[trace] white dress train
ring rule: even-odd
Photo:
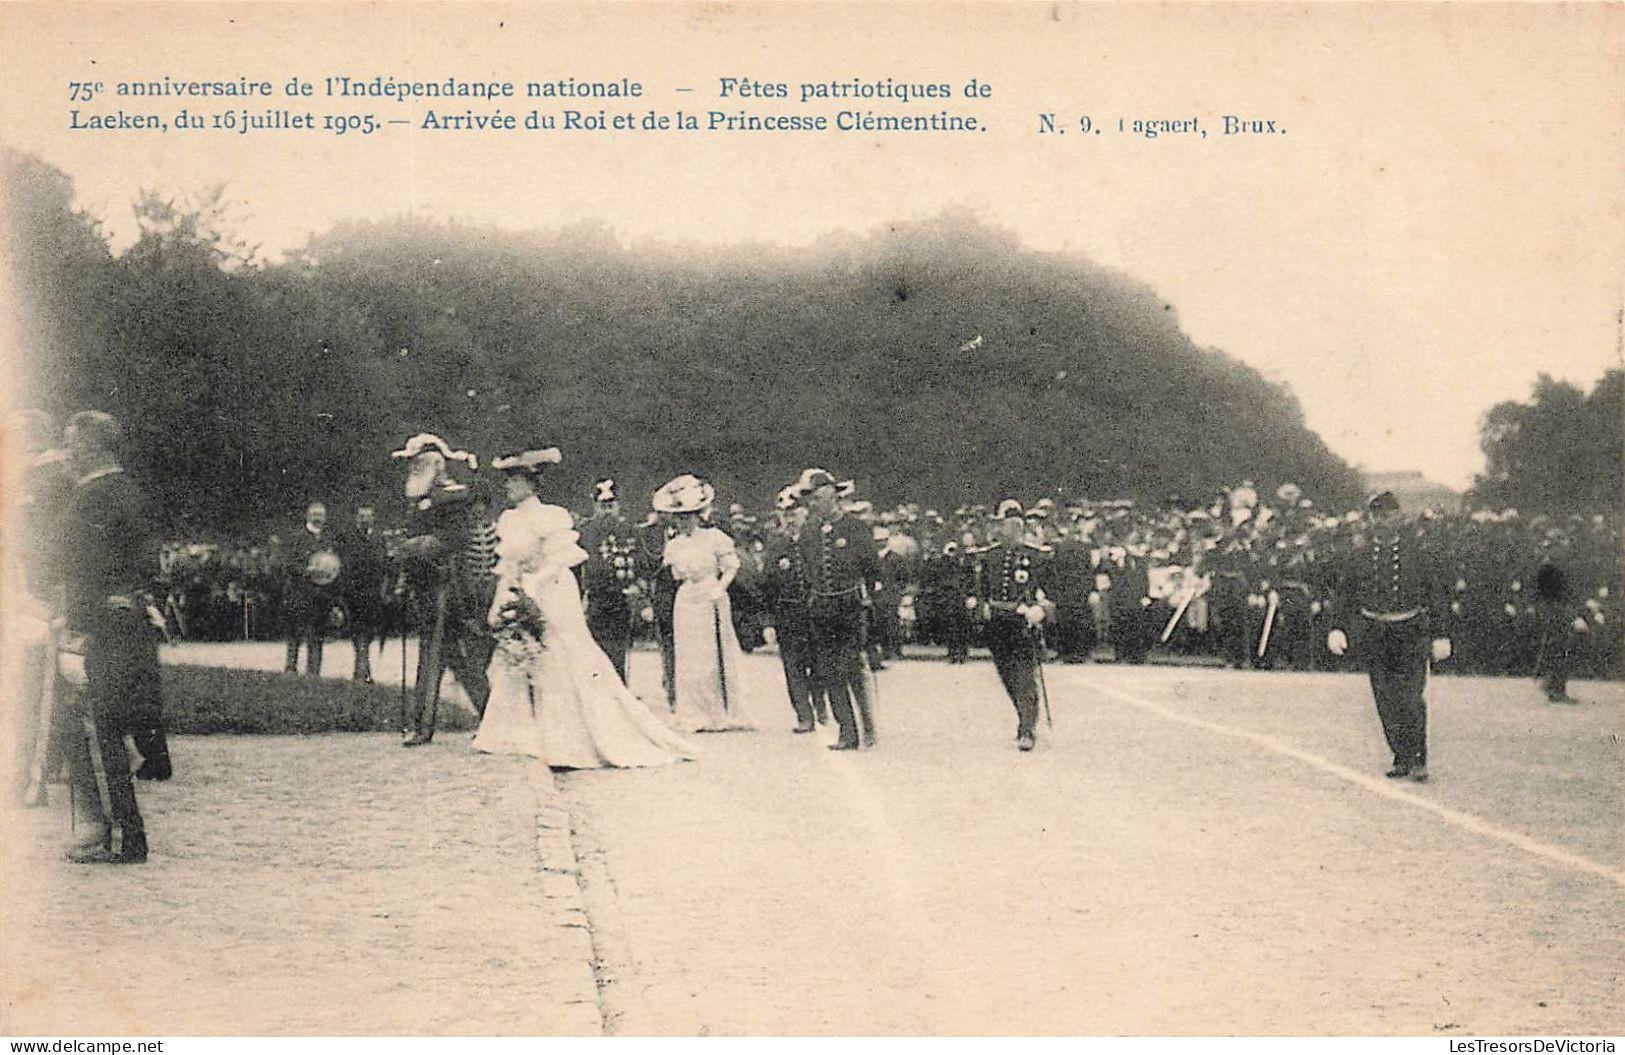
[[[545,624],[541,643],[514,632],[500,632],[489,672],[492,691],[473,748],[481,752],[530,755],[555,768],[639,767],[664,765],[696,757],[696,752],[626,688],[588,630],[572,568],[586,559],[568,511],[531,497],[503,514],[498,521],[497,593],[492,613],[509,600],[515,587],[537,604]]]
[[[674,603],[673,620],[677,725],[685,731],[704,732],[757,729],[753,693],[743,677],[743,654],[733,625],[730,600],[720,581],[721,575],[737,572],[739,562],[732,538],[716,528],[702,527],[687,535],[680,534],[667,541],[663,558],[680,584]]]

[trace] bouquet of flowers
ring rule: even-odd
[[[545,620],[536,602],[515,586],[510,591],[510,596],[498,611],[499,624],[496,630],[498,646],[528,659],[534,659],[539,655],[545,634]]]

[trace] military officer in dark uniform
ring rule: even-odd
[[[1055,543],[1052,565],[1056,608],[1055,643],[1061,660],[1068,663],[1084,663],[1090,661],[1096,641],[1095,617],[1089,598],[1095,592],[1096,560],[1093,548],[1079,525],[1075,526]]]
[[[1150,625],[1149,573],[1142,554],[1125,547],[1119,547],[1109,568],[1110,587],[1107,596],[1110,638],[1117,661],[1133,664],[1144,664],[1150,649],[1154,632]]]
[[[1425,692],[1429,661],[1442,662],[1450,657],[1450,640],[1435,632],[1448,618],[1449,586],[1417,532],[1402,521],[1398,501],[1392,492],[1381,492],[1368,502],[1367,534],[1347,557],[1338,579],[1328,649],[1339,657],[1352,647],[1365,660],[1378,713],[1395,762],[1387,777],[1427,782],[1427,716]]]
[[[797,722],[794,732],[800,734],[813,732],[816,721],[828,721],[826,702],[822,697],[815,698],[812,662],[812,636],[809,611],[810,587],[799,543],[807,518],[807,511],[796,485],[792,484],[780,492],[778,498],[782,528],[767,542],[763,556],[763,598],[770,616],[785,678],[787,690]]]
[[[377,527],[375,508],[369,504],[357,506],[354,526],[341,537],[338,549],[344,600],[354,652],[353,680],[369,684],[373,682],[370,660],[370,647],[383,636],[385,601],[391,586],[387,543]]]
[[[669,710],[674,712],[676,707],[674,621],[675,598],[678,586],[670,566],[664,563],[665,546],[679,532],[671,516],[652,511],[638,529],[637,567],[642,588],[648,601],[648,617],[653,623],[661,655],[662,667],[662,682]]]
[[[1562,554],[1548,539],[1543,544],[1542,561],[1534,576],[1536,608],[1541,630],[1541,636],[1535,672],[1548,701],[1556,703],[1575,703],[1566,690],[1572,669],[1576,635],[1589,632],[1589,623],[1574,599]]]
[[[137,804],[124,735],[132,732],[146,765],[170,766],[161,723],[161,687],[155,627],[149,619],[147,591],[157,576],[157,546],[146,519],[143,493],[117,462],[120,430],[110,415],[83,411],[73,417],[66,436],[77,478],[61,523],[62,560],[60,569],[66,589],[66,631],[83,636],[84,689],[81,700],[84,731],[71,737],[69,748],[70,777],[88,836],[69,849],[67,858],[77,863],[141,863],[149,854],[144,824]],[[115,826],[122,835],[115,849],[112,837]]]
[[[1244,539],[1238,534],[1233,534],[1206,553],[1201,564],[1203,571],[1211,576],[1213,584],[1209,592],[1210,624],[1219,643],[1219,654],[1229,666],[1240,669],[1250,665],[1249,644],[1249,601],[1252,571],[1251,554]]]
[[[1034,749],[1040,695],[1038,667],[1043,657],[1040,629],[1048,614],[1053,551],[1026,540],[1022,505],[1012,498],[999,504],[994,541],[974,551],[976,592],[966,600],[977,612],[998,673],[1017,713],[1017,746],[1024,752]]]
[[[966,661],[972,621],[964,606],[964,600],[973,590],[961,541],[950,538],[942,541],[935,552],[927,552],[921,564],[920,634],[923,639],[946,646],[948,663],[957,665]]]
[[[627,682],[627,657],[630,646],[634,600],[639,596],[638,567],[639,538],[621,514],[617,488],[613,479],[605,478],[594,483],[594,512],[580,528],[580,544],[589,556],[580,569],[587,624],[594,639],[609,659],[623,682]]]
[[[866,610],[878,573],[878,558],[871,528],[857,517],[844,515],[839,499],[841,485],[825,470],[811,469],[803,473],[798,487],[805,495],[810,517],[796,544],[809,582],[809,626],[811,634],[811,665],[816,693],[826,695],[841,732],[831,750],[851,750],[876,744],[872,702],[865,675],[862,650]]]
[[[58,701],[55,639],[59,634],[51,626],[60,584],[54,548],[60,538],[59,522],[76,478],[68,451],[51,448],[57,437],[50,417],[41,411],[22,411],[8,422],[12,435],[24,441],[27,459],[13,503],[19,514],[20,531],[10,539],[3,553],[11,586],[22,588],[7,596],[5,660],[18,708],[5,735],[25,806],[47,805],[47,786],[62,770],[69,733],[66,709]]]
[[[448,461],[459,461],[477,469],[474,455],[453,449],[441,438],[431,434],[417,434],[391,456],[410,462],[405,494],[413,503],[408,537],[397,549],[407,564],[417,602],[419,654],[411,713],[402,746],[415,747],[431,743],[435,731],[441,682],[445,668],[450,668],[482,718],[490,690],[487,670],[495,644],[486,622],[495,586],[495,533],[489,511],[470,488],[454,481],[448,473]]]

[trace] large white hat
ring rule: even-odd
[[[562,455],[557,447],[528,450],[496,458],[492,463],[492,468],[501,471],[535,471],[546,465],[554,465],[562,463]]]
[[[470,469],[478,469],[477,457],[470,452],[455,450],[444,440],[437,435],[429,433],[419,433],[410,438],[401,449],[391,453],[391,457],[397,459],[413,459],[428,451],[435,451],[448,461],[459,461],[466,462]]]
[[[838,481],[826,470],[819,468],[808,468],[802,472],[796,484],[797,489],[805,494],[810,494],[821,486],[834,486],[838,497],[847,497],[855,493],[856,488],[853,480]]]
[[[686,513],[699,512],[710,507],[715,499],[715,489],[711,484],[691,474],[685,474],[670,481],[657,490],[653,495],[652,506],[657,511],[667,513]]]

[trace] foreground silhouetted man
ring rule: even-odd
[[[123,735],[132,732],[148,766],[161,764],[167,776],[169,761],[161,724],[161,692],[156,631],[148,616],[147,592],[157,573],[157,548],[145,517],[143,494],[119,463],[120,428],[108,414],[84,411],[73,418],[66,434],[75,481],[60,527],[62,575],[66,593],[65,620],[69,638],[82,637],[83,687],[80,696],[80,724],[70,737],[69,764],[77,817],[85,835],[68,850],[67,859],[79,863],[143,863],[149,847],[137,802]]]

